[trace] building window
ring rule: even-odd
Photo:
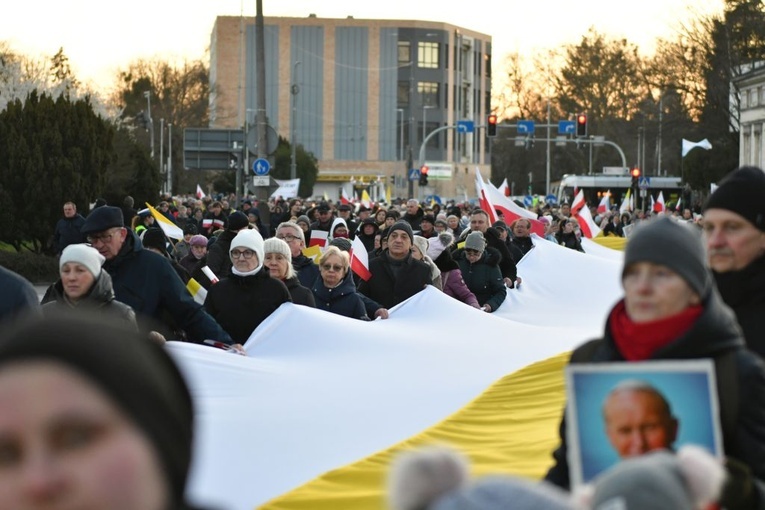
[[[409,41],[398,41],[398,64],[407,64],[412,61],[411,56],[411,47]]]
[[[417,88],[420,95],[422,106],[433,106],[438,107],[440,103],[439,100],[439,83],[435,82],[418,82]]]
[[[748,98],[749,92],[749,90],[742,91],[741,96],[741,106],[740,104],[741,109],[744,109],[748,107]]]
[[[438,68],[439,64],[439,43],[435,42],[430,42],[420,41],[418,44],[418,66],[421,68]]]
[[[491,55],[489,54],[485,54],[484,57],[485,66],[484,67],[485,73],[485,77],[490,78],[491,78],[492,74],[491,59]]]
[[[397,101],[398,107],[408,106],[410,102],[410,85],[408,81],[399,81],[397,87]]]

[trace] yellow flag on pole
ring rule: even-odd
[[[172,222],[165,216],[150,205],[151,204],[146,203],[149,210],[158,225],[163,231],[167,237],[178,240],[182,240],[184,237],[182,229]]]

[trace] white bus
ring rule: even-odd
[[[571,203],[574,198],[574,189],[583,190],[586,201],[590,204],[597,204],[605,192],[611,191],[612,204],[619,205],[623,197],[631,186],[632,177],[627,175],[609,175],[605,174],[585,175],[570,175],[566,174],[558,181],[551,184],[551,193],[557,197],[559,203],[566,202]],[[665,202],[676,201],[682,193],[681,177],[649,176],[648,194],[658,197],[658,192],[662,191]],[[647,205],[650,204],[650,197],[646,195]]]

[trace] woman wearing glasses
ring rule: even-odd
[[[465,283],[478,300],[482,310],[490,313],[496,311],[506,298],[507,289],[499,267],[501,256],[498,250],[487,246],[482,233],[476,230],[468,235],[463,249],[454,253]]]
[[[329,246],[319,259],[320,276],[316,280],[312,288],[317,308],[347,317],[363,320],[369,320],[362,298],[357,292],[350,269],[349,255],[335,246]]]
[[[231,241],[229,253],[232,264],[231,274],[210,287],[204,305],[205,309],[232,338],[235,343],[243,344],[248,340],[255,328],[283,303],[292,301],[289,291],[283,282],[270,276],[268,270],[263,264],[265,259],[263,238],[255,229],[246,229],[239,232]]]

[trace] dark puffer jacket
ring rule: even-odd
[[[493,312],[499,308],[506,298],[507,290],[502,274],[499,268],[499,263],[501,256],[495,248],[487,247],[481,257],[476,262],[471,264],[467,258],[463,249],[459,249],[454,253],[454,257],[458,264],[464,281],[468,288],[475,296],[481,306],[488,304]]]
[[[721,382],[730,379],[731,373],[723,374],[716,363],[716,377],[725,455],[743,463],[751,470],[755,480],[755,488],[760,505],[751,508],[765,508],[765,485],[759,481],[765,480],[765,365],[757,356],[745,348],[739,327],[731,310],[723,304],[716,290],[705,300],[703,313],[686,333],[654,353],[650,360],[666,360],[719,359],[731,352],[736,384],[725,386]],[[610,322],[607,321],[603,338],[588,342],[575,350],[571,358],[589,363],[626,362],[616,345],[610,333]],[[565,418],[560,425],[561,445],[553,454],[555,464],[546,475],[546,479],[567,489],[570,482],[566,438],[566,423]],[[726,427],[724,416],[737,412],[734,430]],[[730,395],[731,387],[736,387],[738,395]],[[733,410],[726,408],[737,401],[737,409]],[[582,351],[591,353],[583,356]]]
[[[724,302],[732,308],[742,329],[747,347],[758,354],[761,358],[765,359],[765,255],[741,270],[722,273],[713,272],[716,283]]]
[[[316,308],[347,317],[362,320],[369,320],[363,300],[357,291],[354,282],[351,271],[350,270],[341,283],[336,287],[331,289],[326,287],[321,278],[317,279],[312,288],[316,303]]]
[[[284,280],[284,282],[291,296],[293,303],[311,307],[316,307],[315,299],[311,289],[301,284],[297,276],[292,276],[294,277]]]
[[[423,262],[415,259],[409,253],[403,261],[390,260],[387,249],[382,255],[371,260],[369,269],[372,276],[368,281],[361,281],[359,285],[359,291],[386,308],[390,308],[400,303],[424,289],[432,281],[430,266]],[[396,277],[392,265],[397,265],[398,272]]]
[[[257,326],[284,303],[292,301],[290,294],[284,283],[279,280],[270,277],[267,267],[262,267],[255,275],[241,276],[233,274],[214,285],[209,289],[204,305],[208,313],[217,321],[236,343],[245,343]]]

